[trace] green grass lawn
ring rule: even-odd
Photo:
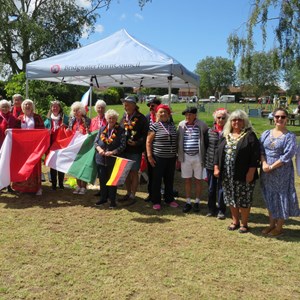
[[[230,222],[229,212],[225,221],[206,217],[207,186],[204,181],[200,213],[182,214],[184,202],[184,188],[180,173],[176,171],[175,186],[179,193],[178,201],[181,206],[178,210],[164,206],[161,212],[156,212],[144,200],[147,196],[146,185],[140,185],[137,195],[137,201],[134,205],[126,206],[119,204],[117,209],[109,210],[107,206],[100,209],[94,205],[97,200],[91,186],[86,195],[73,195],[71,189],[53,192],[48,181],[43,183],[43,196],[0,194],[0,299],[90,299],[208,299],[300,299],[299,247],[300,237],[300,218],[292,218],[286,223],[284,236],[273,240],[262,236],[261,231],[268,223],[267,211],[263,202],[258,181],[255,189],[254,202],[250,217],[250,232],[244,235],[226,230]],[[267,119],[252,118],[252,122],[258,134],[270,127]],[[174,104],[172,108],[175,122],[183,119],[181,112],[185,109],[185,104]],[[199,117],[211,124],[213,107],[207,108],[205,112],[200,112]],[[300,179],[296,176],[296,189],[300,197]],[[119,198],[126,193],[123,187],[118,190]],[[141,104],[141,111],[145,113],[148,109],[145,104]],[[124,111],[120,105],[113,107],[120,112]],[[299,125],[291,128],[296,133]],[[238,103],[236,107],[244,107]]]

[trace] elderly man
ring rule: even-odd
[[[142,153],[145,149],[146,138],[148,131],[148,124],[147,120],[145,116],[139,112],[139,108],[136,103],[136,97],[130,96],[122,100],[125,112],[120,122],[120,126],[124,128],[126,137],[126,147],[123,153],[123,157],[135,161],[135,162],[130,171],[125,182],[126,186],[127,194],[121,199],[118,201],[130,201],[131,203],[135,202],[135,195],[137,190],[138,184],[138,172],[140,168]]]
[[[18,118],[21,114],[22,116],[23,112],[21,106],[23,99],[23,97],[19,94],[14,94],[12,97],[13,106],[12,109],[12,113],[15,118]]]
[[[178,136],[178,159],[181,164],[181,175],[185,180],[186,203],[183,209],[183,212],[187,213],[193,208],[194,212],[199,212],[200,208],[201,184],[201,180],[206,177],[204,166],[205,162],[205,157],[207,145],[207,136],[208,128],[207,124],[197,118],[197,107],[187,107],[182,113],[185,117],[185,119],[179,123],[177,134]],[[195,178],[196,192],[196,197],[194,205],[193,207],[191,201],[192,180],[193,176]]]

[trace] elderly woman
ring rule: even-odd
[[[12,98],[13,104],[12,113],[14,116],[14,117],[18,118],[19,116],[23,114],[21,105],[23,100],[23,97],[19,94],[14,94]]]
[[[90,133],[90,129],[89,131],[91,121],[86,115],[86,111],[83,104],[81,102],[77,101],[71,105],[71,108],[69,122],[69,126],[68,128],[74,132],[78,132],[82,134],[86,134]],[[87,192],[86,191],[87,182],[85,182],[79,179],[77,179],[77,186],[74,191],[73,194],[78,194],[83,195]]]
[[[39,115],[34,112],[35,108],[33,101],[29,99],[25,99],[21,105],[23,114],[18,117],[17,127],[23,129],[44,129],[45,127],[42,119],[40,115]],[[13,189],[22,192],[35,193],[39,196],[42,195],[41,180],[41,172],[42,174],[41,165],[41,160],[35,166],[31,175],[26,181],[22,182],[14,182],[12,185]]]
[[[136,99],[132,96],[128,96],[123,100],[123,104],[125,112],[120,122],[120,126],[124,128],[125,132],[126,140],[126,147],[122,156],[135,162],[130,171],[126,179],[126,188],[127,192],[125,196],[118,201],[130,201],[130,204],[135,202],[135,196],[137,189],[139,180],[138,173],[141,163],[142,153],[145,149],[145,143],[147,135],[148,129],[148,123],[146,118],[139,110],[139,108],[136,103]]]
[[[295,134],[290,132],[286,127],[287,123],[288,113],[284,108],[277,108],[273,113],[275,127],[271,130],[266,130],[262,135],[260,139],[261,147],[261,160],[262,164],[261,181],[261,186],[264,198],[269,214],[269,225],[261,232],[271,237],[277,237],[282,235],[284,222],[291,216],[300,216],[299,204],[295,188],[293,160],[296,150],[296,138]]]
[[[224,126],[229,116],[227,110],[223,108],[218,108],[213,114],[214,122],[213,127],[208,130],[208,145],[206,153],[206,167],[208,182],[208,210],[207,217],[217,216],[217,218],[222,220],[225,219],[226,206],[224,202],[223,191],[221,181],[221,177],[217,178],[214,175],[214,157],[217,150],[218,144],[223,134]],[[217,208],[216,201],[216,197],[217,199],[218,206]]]
[[[258,177],[257,167],[259,166],[260,153],[259,146],[259,142],[253,129],[246,113],[241,110],[237,110],[231,113],[224,127],[223,137],[220,140],[214,162],[214,176],[218,178],[222,175],[222,180],[224,195],[224,202],[229,205],[232,217],[232,222],[227,230],[235,230],[239,229],[239,233],[247,233],[249,229],[248,226],[248,220],[253,199],[253,194],[255,181]],[[240,220],[240,213],[241,215],[241,223]]]
[[[10,102],[4,99],[0,101],[0,150],[5,139],[6,131],[9,128],[15,128],[16,126],[17,120],[15,116],[10,112],[11,108],[11,106]],[[10,186],[10,184],[7,188],[8,192],[13,192]]]
[[[110,208],[116,208],[116,198],[117,186],[107,186],[106,184],[110,177],[112,173],[115,161],[115,156],[120,154],[125,149],[126,145],[126,141],[125,137],[124,130],[117,122],[119,115],[115,110],[109,109],[105,114],[105,118],[107,121],[107,125],[101,127],[99,131],[95,140],[96,157],[95,157],[97,165],[98,172],[101,190],[100,191],[100,200],[96,203],[97,207],[107,202],[109,197],[110,203]]]
[[[90,132],[97,130],[99,130],[101,127],[106,126],[107,122],[105,118],[105,113],[106,105],[105,101],[101,100],[97,100],[96,104],[95,104],[94,108],[97,114],[97,116],[91,119]]]
[[[201,181],[206,177],[204,166],[205,164],[205,150],[207,147],[207,135],[208,127],[206,123],[197,118],[198,111],[196,107],[187,107],[182,113],[185,117],[185,119],[179,123],[177,135],[178,137],[178,160],[181,164],[181,175],[185,182],[185,186],[186,202],[182,212],[186,213],[193,209],[194,212],[200,212]],[[193,207],[191,202],[192,186],[193,180],[194,178],[195,192],[195,201]]]
[[[4,99],[0,101],[0,149],[5,139],[5,133],[6,129],[11,128],[15,128],[16,126],[17,120],[15,116],[10,112],[11,108],[11,106],[10,102]]]
[[[176,127],[170,120],[171,113],[170,109],[167,105],[159,104],[156,109],[156,122],[151,124],[147,138],[146,144],[147,158],[152,167],[152,174],[151,199],[154,210],[161,210],[161,184],[163,179],[165,191],[164,194],[165,202],[172,207],[178,207],[178,204],[174,201],[173,185],[176,160],[177,140]]]
[[[45,128],[49,129],[51,133],[50,138],[50,146],[56,139],[60,128],[65,127],[69,126],[68,125],[69,118],[65,115],[64,115],[62,106],[60,102],[56,100],[50,103],[50,109],[44,122]],[[57,178],[58,176],[59,187],[60,189],[64,189],[64,173],[63,173],[51,168],[50,171],[52,185],[52,189],[56,191],[57,185]]]

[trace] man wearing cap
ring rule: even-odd
[[[126,186],[127,194],[121,199],[118,201],[131,201],[133,204],[138,185],[138,172],[140,167],[141,161],[142,153],[145,149],[146,138],[148,131],[148,124],[147,120],[145,116],[139,112],[139,108],[136,103],[136,98],[133,96],[129,96],[122,100],[125,112],[120,122],[120,126],[124,128],[126,137],[126,147],[123,154],[123,157],[135,161],[127,177],[125,182]]]
[[[201,184],[201,180],[206,178],[206,173],[204,168],[206,151],[208,140],[207,136],[208,128],[207,124],[197,118],[197,107],[187,107],[181,114],[185,115],[185,119],[179,123],[177,132],[178,138],[178,160],[181,164],[181,175],[185,180],[186,203],[183,209],[183,212],[188,212],[193,208],[194,212],[199,212],[200,208]],[[192,206],[191,198],[192,182],[193,177],[195,178],[196,190],[196,197],[194,206]]]

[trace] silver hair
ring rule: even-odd
[[[3,105],[7,105],[9,108],[10,111],[11,107],[11,102],[5,99],[1,100],[0,101],[0,107],[1,109]]]
[[[77,110],[78,109],[81,113],[82,115],[86,115],[86,113],[85,109],[83,105],[80,101],[75,101],[71,106],[70,112],[70,116],[73,117],[74,115],[73,110]]]
[[[33,111],[35,111],[35,106],[34,102],[30,99],[26,99],[22,102],[21,107],[24,114],[25,110],[25,106],[28,102],[29,103],[32,105]]]
[[[97,109],[95,109],[99,106],[104,107],[105,109],[106,105],[106,102],[104,100],[100,99],[95,103],[95,104],[94,108],[97,113]]]
[[[23,98],[22,95],[18,94],[14,94],[12,97],[13,101],[15,98],[20,98],[22,102]]]
[[[235,119],[242,119],[244,122],[244,130],[248,130],[249,129],[253,131],[253,128],[251,123],[246,112],[242,110],[239,109],[234,111],[229,115],[229,117],[224,127],[224,131],[223,133],[225,137],[229,135],[232,131],[232,120]]]
[[[118,119],[119,115],[115,110],[111,109],[109,109],[105,114],[105,118],[107,121],[109,117],[116,117],[114,118]]]
[[[217,115],[222,114],[225,116],[225,120],[226,122],[229,116],[229,114],[227,110],[223,108],[218,108],[220,109],[216,109],[213,114],[213,117],[215,121],[217,117]]]

